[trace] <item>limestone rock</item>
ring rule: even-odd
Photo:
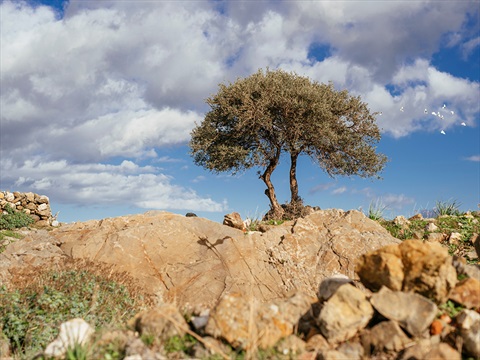
[[[306,344],[306,350],[311,351],[317,351],[322,350],[329,349],[332,347],[331,346],[322,334],[315,334],[309,338]]]
[[[466,354],[475,358],[480,358],[480,314],[475,311],[471,310],[464,310],[456,316],[456,321],[461,330],[460,334],[463,339],[464,350]]]
[[[343,274],[351,278],[355,278],[354,263],[358,256],[386,245],[400,243],[378,224],[357,211],[321,210],[301,219],[276,226],[264,233],[252,233],[247,236],[241,231],[201,217],[190,217],[159,211],[151,211],[141,214],[66,224],[42,234],[33,232],[26,238],[9,245],[0,256],[0,279],[6,279],[10,276],[7,269],[12,266],[25,266],[50,264],[53,256],[59,259],[69,258],[86,260],[112,265],[114,271],[128,273],[146,293],[155,295],[159,303],[174,302],[182,309],[195,308],[211,308],[226,294],[237,293],[247,296],[251,295],[262,302],[288,298],[293,292],[304,292],[315,298],[322,280],[335,274]]]
[[[318,325],[322,334],[331,343],[338,343],[347,340],[355,335],[358,331],[366,326],[373,315],[373,309],[368,301],[362,291],[349,284],[345,284],[338,288],[334,295],[325,303],[318,318]]]
[[[343,354],[344,354],[344,358],[350,360],[360,360],[364,359],[364,351],[365,353],[363,346],[358,342],[349,342],[351,341],[343,343],[339,346],[338,346],[336,350]]]
[[[279,340],[292,334],[297,323],[301,316],[307,312],[311,305],[312,299],[304,294],[299,293],[286,300],[274,302],[270,304],[261,304],[254,298],[249,298],[236,294],[226,295],[211,312],[205,331],[212,336],[224,338],[234,347],[240,347],[244,349],[249,349],[256,345],[262,348],[267,348],[276,344]]]
[[[402,259],[401,258],[401,251],[397,245],[391,245],[363,255],[357,260],[356,267],[356,271],[364,285],[368,288],[374,291],[379,290],[383,285],[393,290],[401,290],[403,286],[404,275]]]
[[[461,242],[463,237],[461,233],[456,232],[452,232],[449,236],[448,239],[449,244],[456,245],[457,245]]]
[[[393,291],[384,286],[378,293],[373,294],[370,301],[374,308],[382,315],[388,319],[398,322],[400,326],[406,330],[411,334],[415,336],[422,336],[433,322],[438,310],[437,306],[431,301],[424,297],[417,294]]]
[[[397,246],[391,245],[363,255],[357,261],[357,272],[364,285],[374,291],[385,285],[393,290],[413,291],[432,299],[439,304],[445,302],[451,289],[455,286],[457,274],[447,250],[437,243],[424,243],[418,240],[406,240]]]
[[[82,319],[76,318],[60,324],[60,331],[58,337],[45,348],[44,355],[48,358],[64,358],[68,348],[72,348],[76,345],[86,345],[90,339],[94,332],[94,329],[86,322]]]
[[[280,341],[275,347],[275,348],[280,354],[294,358],[301,354],[305,352],[306,343],[297,336],[293,335],[290,335]]]
[[[320,302],[327,300],[336,292],[339,287],[345,284],[354,282],[353,280],[344,275],[340,274],[337,274],[332,276],[325,279],[321,282],[317,296]]]
[[[426,241],[429,242],[436,243],[440,243],[444,241],[445,239],[445,235],[442,233],[429,233],[426,238]]]
[[[433,344],[429,341],[425,341],[417,344],[407,349],[403,352],[399,358],[399,360],[462,360],[461,354],[446,343],[439,343]]]
[[[397,216],[393,219],[393,223],[401,227],[408,227],[411,223],[410,221],[403,216],[399,215],[401,216]]]
[[[480,258],[480,235],[476,234],[474,234],[471,239],[472,244],[473,242],[474,248],[478,258]]]
[[[406,240],[399,245],[402,255],[402,260],[405,275],[403,287],[402,291],[413,291],[433,300],[438,304],[442,303],[446,301],[451,290],[454,288],[457,281],[457,275],[447,249],[436,243],[425,243],[415,240]]]
[[[376,352],[391,351],[395,351],[397,352],[403,350],[407,344],[411,342],[410,338],[404,333],[396,321],[384,321],[372,327],[370,334],[370,343]]]
[[[239,213],[235,212],[230,213],[224,216],[223,225],[226,225],[240,230],[244,230],[245,229],[243,220],[242,219]]]
[[[425,226],[425,230],[428,232],[434,233],[435,232],[439,229],[438,228],[434,223],[430,222]]]
[[[161,342],[173,336],[178,335],[182,337],[185,335],[188,325],[176,306],[172,304],[162,304],[150,310],[147,310],[136,315],[131,321],[132,327],[142,335],[152,335]]]
[[[473,308],[480,309],[480,281],[473,278],[467,278],[458,283],[454,289],[450,292],[449,299],[450,299],[464,306],[469,309]]]

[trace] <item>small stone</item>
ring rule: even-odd
[[[393,223],[396,225],[403,227],[409,226],[412,223],[403,216],[399,215],[393,219]]]
[[[337,274],[323,280],[319,286],[319,290],[317,295],[320,302],[327,300],[336,292],[339,287],[345,284],[354,282],[354,281],[345,275],[341,274]]]
[[[410,221],[421,220],[423,220],[423,215],[419,213],[416,214],[409,218]]]
[[[476,234],[472,235],[472,236],[470,240],[474,246],[474,248],[478,258],[480,258],[480,235]]]
[[[349,284],[345,284],[339,288],[331,298],[324,304],[317,321],[322,334],[331,343],[339,343],[349,339],[355,335],[359,330],[365,327],[373,316],[373,309],[368,301],[362,291]]]
[[[403,264],[401,258],[401,254],[398,245],[389,245],[361,256],[357,260],[355,270],[359,276],[363,284],[370,290],[375,291],[385,286],[393,290],[401,290],[403,285],[404,275]]]
[[[411,334],[415,336],[422,336],[434,320],[438,310],[436,305],[431,301],[424,297],[414,293],[408,293],[404,292],[392,291],[385,286],[378,292],[373,295],[370,301],[374,308],[381,314],[388,319],[398,322],[400,326],[406,330]]]
[[[401,251],[402,260],[405,276],[402,290],[407,292],[412,291],[431,299],[438,304],[443,303],[448,299],[449,292],[454,288],[457,281],[457,274],[447,249],[439,244],[435,243],[426,243],[416,240],[406,240],[397,246]]]
[[[205,332],[215,337],[219,337],[223,338],[233,346],[248,349],[255,345],[261,348],[266,348],[274,346],[279,340],[293,334],[295,327],[299,320],[311,307],[311,300],[309,296],[301,293],[297,293],[291,298],[273,303],[261,304],[254,300],[244,297],[239,294],[230,294],[223,297],[217,305],[210,313]]]
[[[447,344],[445,343],[441,343],[436,346],[426,353],[424,359],[427,360],[461,360],[462,358],[460,353]]]
[[[322,334],[317,334],[312,336],[308,339],[308,340],[306,344],[306,350],[311,351],[316,351],[324,349],[329,349],[331,346]]]
[[[86,322],[82,319],[76,318],[61,324],[58,337],[45,348],[44,355],[48,358],[60,358],[65,356],[68,348],[72,348],[76,345],[85,345],[90,339],[94,332],[94,329]]]
[[[438,227],[433,223],[429,223],[425,226],[425,230],[428,232],[431,232],[432,233],[437,231],[438,229]]]
[[[364,349],[363,347],[360,343],[356,342],[345,342],[347,343],[343,343],[339,346],[335,349],[343,354],[344,354],[344,358],[350,360],[360,360],[364,358]]]
[[[409,338],[402,330],[398,324],[394,321],[383,321],[372,328],[370,333],[371,339],[371,344],[374,348],[376,352],[389,351],[400,351],[404,349],[407,344],[411,342]]]
[[[239,213],[235,212],[225,215],[224,218],[223,225],[229,226],[240,230],[244,230],[244,224],[242,219]]]
[[[142,335],[152,335],[161,341],[163,341],[173,336],[178,335],[182,337],[186,334],[185,330],[188,329],[188,325],[176,306],[167,303],[159,305],[153,309],[144,311],[136,315],[130,322],[131,326]]]
[[[285,338],[281,340],[275,345],[275,349],[280,353],[286,356],[295,357],[305,352],[306,347],[306,343],[297,336],[293,335],[290,335]]]
[[[449,236],[448,240],[449,244],[456,245],[458,245],[462,240],[462,236],[460,233],[456,232],[452,232]]]
[[[480,314],[475,311],[471,310],[463,310],[455,319],[457,324],[460,328],[460,335],[463,339],[464,351],[467,356],[471,356],[475,358],[480,358]]]
[[[435,243],[440,243],[444,241],[445,239],[445,235],[442,233],[429,233],[426,237],[425,241]]]
[[[433,335],[437,335],[441,334],[444,327],[444,325],[442,321],[438,319],[435,319],[432,323],[430,327],[430,334]]]
[[[459,282],[450,294],[448,298],[464,306],[469,309],[480,309],[480,281],[473,278],[468,278]]]
[[[345,355],[341,352],[336,350],[323,350],[319,352],[317,356],[317,360],[345,360],[347,359]]]

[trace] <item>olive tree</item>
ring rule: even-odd
[[[375,145],[380,139],[380,132],[375,120],[376,113],[370,113],[366,103],[362,102],[360,97],[351,96],[346,90],[336,91],[332,84],[319,83],[298,75],[280,70],[271,71],[267,69],[228,84],[220,84],[218,92],[205,100],[210,107],[203,121],[192,130],[189,146],[195,163],[213,172],[230,172],[234,174],[255,167],[260,168],[259,176],[265,183],[267,188],[265,192],[270,201],[272,217],[281,218],[284,212],[277,199],[271,176],[279,163],[282,154],[288,154],[290,158],[290,204],[301,204],[296,173],[297,162],[300,155],[307,155],[332,178],[338,175],[368,177],[376,176],[384,167],[387,159],[384,155],[377,153]]]

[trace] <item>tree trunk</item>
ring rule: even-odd
[[[284,211],[278,202],[276,196],[274,187],[271,181],[271,176],[277,165],[279,161],[280,155],[280,150],[278,150],[274,158],[270,159],[269,165],[267,167],[264,172],[260,177],[265,183],[267,187],[265,191],[265,195],[269,198],[271,206],[272,213],[272,217],[277,219],[281,219],[283,215]]]
[[[296,171],[297,161],[299,153],[295,152],[291,152],[291,156],[290,177],[290,184],[291,200],[290,202],[292,205],[297,203],[300,199],[298,193],[298,183],[296,177]]]

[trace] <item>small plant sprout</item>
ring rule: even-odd
[[[457,202],[457,200],[451,200],[447,201],[437,201],[435,207],[433,211],[436,216],[449,215],[453,215],[455,216],[460,215],[459,207],[461,206],[461,203]]]
[[[367,215],[370,219],[377,221],[378,220],[383,219],[384,215],[384,212],[387,208],[387,206],[383,204],[383,203],[380,197],[377,200],[370,203]]]

